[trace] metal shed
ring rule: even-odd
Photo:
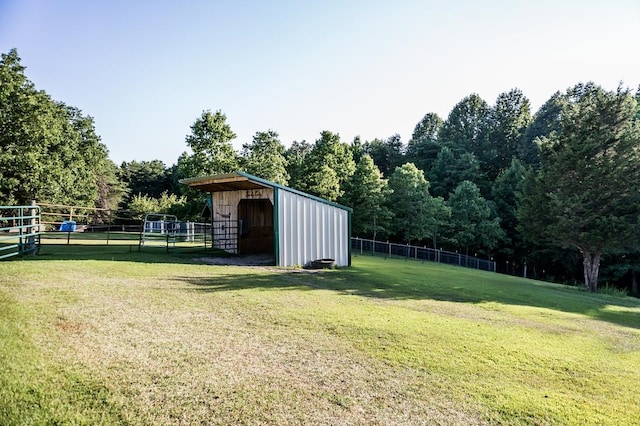
[[[243,172],[235,172],[203,177],[183,179],[179,183],[210,193],[212,233],[214,247],[240,254],[270,254],[274,256],[275,264],[279,266],[308,265],[315,260],[324,259],[334,259],[336,266],[351,266],[351,209],[323,199]]]

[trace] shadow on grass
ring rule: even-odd
[[[338,291],[344,294],[383,299],[416,300],[426,299],[464,303],[494,303],[535,307],[585,315],[589,317],[633,328],[640,329],[640,299],[623,298],[602,294],[590,294],[573,287],[536,281],[505,275],[452,266],[395,259],[385,259],[367,256],[358,256],[354,267],[328,271],[286,270],[276,269],[251,273],[222,273],[218,271],[209,278],[181,276],[175,278],[205,292],[250,289],[322,289]],[[52,245],[43,247],[37,256],[23,256],[25,260],[98,260],[152,263],[203,264],[196,258],[224,256],[225,252],[199,249],[180,249],[168,252],[164,248],[150,247],[139,251],[137,246]]]
[[[584,292],[574,287],[535,281],[504,275],[430,263],[423,263],[411,261],[375,259],[371,258],[363,265],[329,271],[292,270],[241,274],[218,274],[210,278],[181,276],[177,278],[204,292],[210,292],[261,288],[266,290],[293,289],[319,289],[336,291],[349,295],[383,299],[406,300],[420,300],[425,299],[463,303],[492,303],[527,306],[578,314],[632,328],[640,329],[640,300]]]

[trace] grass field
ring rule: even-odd
[[[0,263],[0,425],[29,424],[382,424],[601,424],[624,425],[640,424],[640,300],[588,293],[573,288],[444,265],[356,256],[352,268],[318,272],[290,269],[204,265],[193,261],[194,253],[130,252],[126,247],[74,246],[44,246],[39,254]]]

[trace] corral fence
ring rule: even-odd
[[[351,240],[352,254],[382,255],[386,258],[403,258],[413,260],[428,261],[471,268],[488,271],[496,272],[496,262],[489,259],[484,259],[474,256],[469,256],[464,254],[437,249],[401,244],[365,239],[354,237]]]
[[[167,250],[177,248],[193,249],[212,248],[212,235],[211,224],[179,221],[175,216],[166,214],[152,214],[142,215],[126,210],[113,210],[100,208],[43,203],[37,203],[42,209],[42,234],[43,244],[69,244],[114,245],[128,245],[130,250],[136,248],[140,250],[144,247],[161,247]]]
[[[40,208],[34,204],[27,206],[0,206],[0,259],[6,258],[17,255],[37,252],[40,246],[40,233],[41,229],[40,214]]]

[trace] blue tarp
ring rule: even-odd
[[[64,232],[75,232],[76,230],[76,222],[74,221],[63,221],[60,227],[59,231]]]

